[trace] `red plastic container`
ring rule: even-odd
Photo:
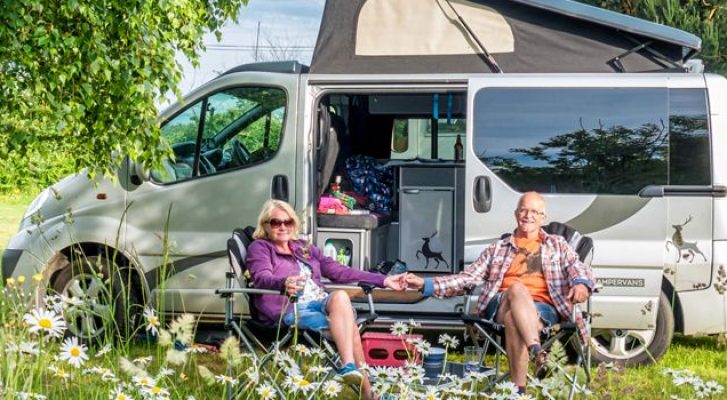
[[[365,332],[362,336],[362,345],[366,363],[370,366],[403,367],[410,356],[416,364],[420,362],[420,357],[413,344],[407,342],[407,339],[421,339],[423,335],[411,335],[397,336],[388,333],[374,332]]]

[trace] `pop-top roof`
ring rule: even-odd
[[[701,50],[701,39],[684,31],[569,0],[333,0],[326,3],[311,67],[312,73],[427,73],[538,72],[636,72],[680,70],[688,59]]]

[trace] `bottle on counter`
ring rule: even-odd
[[[458,134],[456,138],[456,141],[454,147],[454,157],[455,161],[463,161],[463,145],[461,140],[461,136]]]

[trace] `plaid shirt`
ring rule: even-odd
[[[478,314],[482,315],[488,304],[500,290],[505,275],[516,255],[517,249],[514,240],[514,234],[507,238],[497,241],[484,250],[475,262],[470,265],[460,274],[437,277],[433,279],[434,285],[434,296],[441,298],[464,294],[465,289],[483,285],[483,290],[478,299],[477,308]],[[577,284],[585,284],[591,291],[593,287],[591,270],[579,260],[578,255],[561,236],[547,234],[541,229],[540,234],[543,272],[550,296],[562,320],[571,320],[573,305],[568,298],[568,293],[571,287]],[[577,314],[577,324],[584,339],[588,337],[586,328],[581,315]]]

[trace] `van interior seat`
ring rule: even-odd
[[[378,214],[373,213],[366,215],[345,215],[323,214],[317,214],[318,227],[333,228],[362,229],[372,230],[391,222],[392,218],[390,214]]]

